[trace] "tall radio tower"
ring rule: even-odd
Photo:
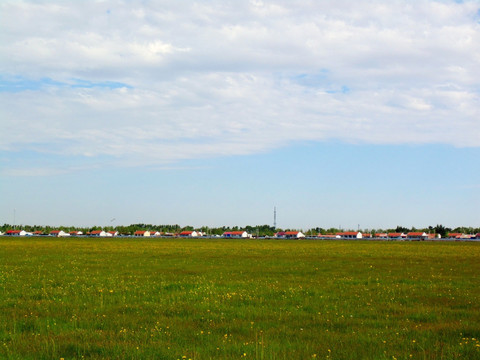
[[[276,228],[276,208],[274,205],[274,221],[273,226],[275,230]]]

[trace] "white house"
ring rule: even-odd
[[[349,231],[351,232],[343,232],[337,233],[341,238],[346,239],[360,239],[363,237],[361,232]]]
[[[198,237],[199,235],[197,231],[183,231],[181,232],[180,232],[179,236],[182,237]]]
[[[52,230],[49,235],[52,236],[61,237],[65,237],[70,236],[70,234],[65,232],[62,230]]]
[[[108,236],[106,232],[103,230],[95,230],[90,232],[90,236],[95,237],[104,237]]]
[[[224,232],[222,236],[226,238],[250,238],[253,236],[245,231],[226,231],[228,232]]]
[[[143,231],[137,230],[139,231],[135,231],[134,236],[137,237],[150,237],[150,231]]]

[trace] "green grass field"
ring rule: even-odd
[[[350,241],[299,241],[123,239],[0,238],[0,359],[313,359],[480,359],[480,243],[382,242]]]

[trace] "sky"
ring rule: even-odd
[[[60,226],[126,225],[138,223],[221,226],[273,224],[273,208],[277,209],[277,227],[301,229],[339,227],[346,229],[366,229],[433,226],[480,226],[480,1],[228,1],[80,1],[2,1],[0,5],[0,223]]]

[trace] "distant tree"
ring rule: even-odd
[[[341,230],[337,228],[330,228],[326,230],[326,234],[335,234],[339,232],[341,232]]]
[[[9,224],[5,223],[0,227],[1,232],[5,233],[7,231],[13,228],[13,226]]]
[[[192,226],[188,225],[183,227],[177,224],[163,225],[156,225],[139,223],[125,226],[119,225],[114,228],[111,225],[102,227],[102,226],[85,227],[59,226],[53,227],[48,225],[44,226],[36,225],[16,225],[15,228],[30,231],[40,231],[48,235],[53,230],[63,230],[67,232],[74,230],[86,233],[93,230],[103,230],[108,231],[115,230],[122,234],[132,234],[138,230],[150,230],[154,229],[166,233],[177,233],[183,230],[195,230]],[[468,234],[475,234],[480,233],[480,228],[469,227],[463,226],[452,229],[439,224],[434,227],[430,226],[417,230],[412,226],[412,230],[402,226],[398,226],[394,229],[372,229],[371,233],[399,232],[422,231],[439,234],[444,238],[451,232],[456,232]],[[253,235],[266,236],[272,236],[277,232],[285,230],[277,228],[267,224],[254,226],[248,225],[244,227],[232,226],[234,227],[226,226],[212,228],[205,226],[200,228],[202,232],[214,235],[220,235],[227,231],[244,230]],[[319,227],[306,230],[305,234],[334,234],[342,231],[341,229],[335,228],[324,229]],[[13,225],[6,223],[0,226],[0,231],[5,232],[13,228]],[[367,233],[369,229],[365,229],[363,232]]]
[[[315,227],[317,228],[311,229],[317,234],[325,234],[326,232],[326,230],[320,227]]]
[[[447,236],[448,233],[452,231],[451,230],[450,228],[447,228],[442,225],[437,224],[433,229],[435,233],[441,235],[442,238]]]
[[[454,229],[453,228],[453,232],[463,233],[468,234],[475,234],[480,232],[480,228],[467,227],[461,226],[463,227],[458,227]]]
[[[407,227],[397,226],[395,230],[395,232],[400,233],[406,233],[410,232],[410,229],[406,228]]]

